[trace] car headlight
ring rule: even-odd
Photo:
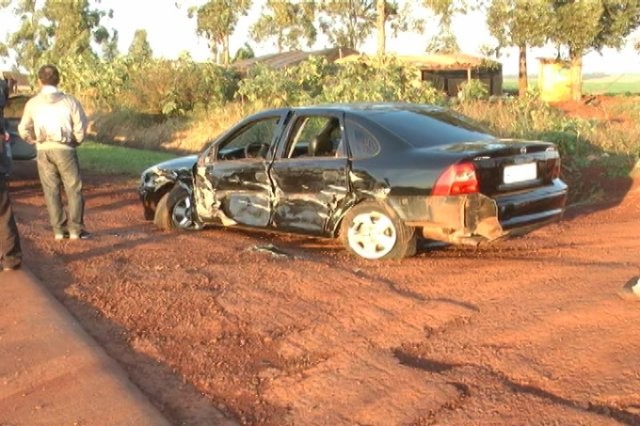
[[[157,176],[158,178],[157,171],[153,168],[155,167],[151,167],[147,169],[141,174],[140,187],[154,187],[156,182]]]

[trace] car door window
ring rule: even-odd
[[[304,116],[298,118],[294,124],[290,136],[285,154],[285,158],[311,157],[334,157],[343,155],[342,142],[343,138],[339,119],[335,117],[323,116]]]
[[[266,158],[268,152],[274,140],[280,117],[270,117],[253,122],[248,124],[226,140],[222,142],[218,148],[217,160],[233,160],[249,158]]]

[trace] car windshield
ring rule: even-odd
[[[438,109],[427,109],[417,108],[415,109],[400,109],[383,112],[370,117],[375,122],[403,139],[414,147],[431,147],[452,144],[497,139],[484,128],[465,117],[452,112]]]

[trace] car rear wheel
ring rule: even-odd
[[[186,189],[179,185],[177,185],[160,199],[157,206],[155,215],[154,222],[160,229],[167,230],[191,230],[200,229],[201,226],[194,218],[193,200],[190,193]]]
[[[414,255],[416,251],[416,236],[415,229],[407,226],[392,213],[378,203],[372,202],[363,202],[353,207],[347,214],[342,222],[340,234],[343,243],[349,251],[361,257],[372,260],[381,259],[398,259]]]

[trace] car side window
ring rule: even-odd
[[[347,129],[346,131],[352,158],[357,159],[361,159],[370,158],[378,154],[380,150],[380,145],[374,135],[362,126],[352,121],[348,121],[346,125]]]
[[[269,117],[248,124],[219,145],[217,155],[217,160],[232,160],[248,158],[266,158],[269,150],[274,140],[279,123],[280,117]]]
[[[341,127],[339,119],[335,117],[325,116],[303,116],[298,118],[293,125],[290,135],[285,154],[285,158],[311,157],[332,157],[341,156],[343,152],[342,141],[343,140]]]

